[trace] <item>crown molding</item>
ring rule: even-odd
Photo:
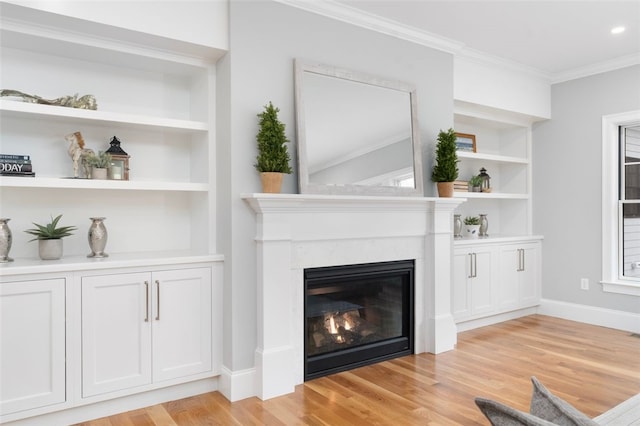
[[[354,25],[432,48],[452,54],[456,54],[464,47],[464,43],[457,41],[401,24],[395,21],[378,16],[347,5],[341,4],[333,0],[272,0],[278,3],[284,4]]]
[[[467,47],[464,43],[406,25],[401,24],[396,21],[366,12],[360,9],[340,3],[334,0],[273,0],[273,1],[371,30],[438,50],[449,53],[459,58],[490,66],[505,68],[547,81],[553,84],[606,72],[634,65],[640,64],[640,53],[628,55],[608,61],[556,73],[547,72],[521,63],[496,56]]]
[[[498,67],[502,69],[508,69],[516,72],[523,73],[542,80],[551,81],[552,77],[552,74],[524,64],[470,48],[464,47],[457,55],[459,58],[475,62],[480,64]]]
[[[635,53],[594,64],[565,71],[553,74],[551,80],[551,84],[555,84],[602,73],[608,72],[627,67],[636,65],[640,65],[640,53]]]

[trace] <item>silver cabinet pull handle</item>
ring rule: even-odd
[[[518,266],[517,271],[520,272],[525,270],[525,253],[524,249],[518,249]]]
[[[155,320],[160,320],[160,285],[159,280],[156,280],[155,283],[156,283],[157,291],[157,308]]]
[[[146,308],[146,315],[144,319],[145,323],[149,321],[149,282],[147,281],[144,282],[145,286],[146,300],[145,304]]]
[[[469,253],[470,267],[470,274],[467,278],[473,278],[477,277],[477,260],[476,253]]]

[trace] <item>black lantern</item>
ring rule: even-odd
[[[115,135],[110,142],[110,148],[106,152],[110,154],[112,158],[110,170],[110,179],[117,180],[129,180],[129,160],[130,156],[120,147],[120,142]]]
[[[487,173],[486,169],[484,167],[480,169],[480,174],[478,175],[482,180],[481,188],[482,192],[491,192],[490,179],[490,177]]]

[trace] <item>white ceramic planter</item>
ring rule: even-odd
[[[477,239],[479,236],[480,225],[464,225],[463,237],[467,238],[472,239]]]

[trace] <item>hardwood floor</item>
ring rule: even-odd
[[[475,406],[474,398],[480,396],[497,400],[524,411],[528,411],[531,388],[530,376],[534,375],[551,391],[591,417],[596,416],[640,392],[640,338],[627,332],[589,325],[546,316],[534,315],[458,334],[457,349],[437,355],[425,354],[408,356],[310,381],[296,387],[295,393],[265,401],[253,398],[231,403],[217,392],[191,397],[84,423],[81,426],[170,425],[484,425],[490,424]]]

